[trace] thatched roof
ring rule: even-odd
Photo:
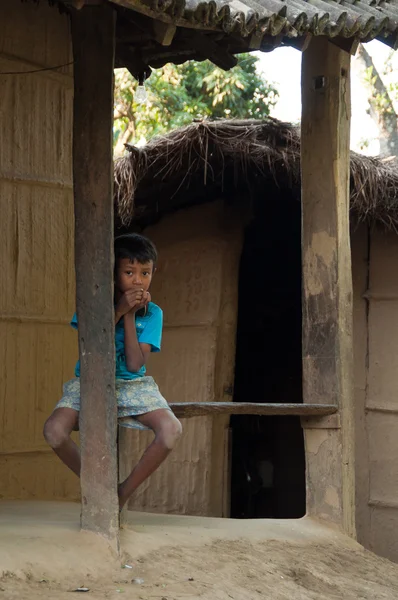
[[[280,189],[287,190],[300,199],[300,135],[298,127],[271,119],[262,121],[204,121],[195,123],[164,136],[155,138],[142,148],[129,146],[127,155],[115,162],[115,196],[116,212],[121,225],[128,225],[132,219],[148,222],[163,214],[177,209],[182,206],[211,200],[224,194],[228,197],[237,189],[242,199],[249,197],[267,182],[272,182]],[[398,165],[394,159],[384,160],[362,156],[351,152],[351,207],[358,219],[381,223],[390,228],[398,230]]]

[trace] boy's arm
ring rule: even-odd
[[[126,364],[127,368],[130,372],[137,372],[145,365],[147,358],[151,351],[151,346],[148,344],[141,344],[138,342],[136,330],[135,315],[137,311],[148,304],[151,298],[148,292],[145,293],[145,300],[143,291],[138,285],[132,289],[124,293],[119,300],[115,309],[115,325],[122,318],[124,319],[125,349]]]
[[[124,316],[125,351],[127,369],[134,373],[139,371],[145,364],[151,352],[151,344],[139,343],[137,338],[135,318],[135,312],[131,311]]]

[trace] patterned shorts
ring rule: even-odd
[[[119,425],[133,429],[148,430],[148,428],[137,421],[134,417],[148,413],[160,409],[166,409],[171,411],[167,402],[161,394],[157,385],[152,377],[146,376],[131,380],[116,379],[116,394],[118,410],[118,415]],[[60,401],[56,405],[55,409],[62,408],[70,408],[80,412],[80,378],[75,378],[66,382],[63,387],[63,395]]]

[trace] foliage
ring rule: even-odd
[[[161,69],[154,70],[146,85],[148,98],[145,104],[136,104],[134,96],[138,84],[126,69],[120,69],[115,72],[115,98],[114,131],[115,154],[122,153],[125,143],[136,143],[190,123],[196,118],[246,118],[260,119],[268,115],[272,106],[276,103],[278,96],[276,89],[259,75],[256,70],[257,57],[247,54],[239,56],[237,66],[226,72],[207,61],[201,62],[191,61],[179,66],[169,64]]]
[[[378,75],[373,64],[364,71],[364,81],[372,91],[372,95],[371,97],[374,108],[378,113],[387,114],[395,114],[394,108],[392,103],[392,99],[397,92],[397,84],[390,83],[388,86],[384,84],[384,88],[379,92],[377,85]]]
[[[398,86],[395,79],[390,77],[393,73],[392,54],[388,58],[382,71],[378,71],[371,56],[362,44],[359,45],[357,57],[362,71],[363,80],[368,91],[369,113],[378,129],[378,137],[380,145],[380,154],[383,156],[398,156],[398,116],[396,110],[396,103]]]

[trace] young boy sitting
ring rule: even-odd
[[[120,509],[144,480],[154,472],[166,458],[181,436],[181,424],[173,414],[152,377],[146,376],[146,363],[150,353],[160,351],[162,332],[163,314],[161,309],[151,301],[149,289],[156,267],[157,251],[152,242],[143,236],[136,234],[126,234],[115,239],[115,269],[114,292],[115,314],[116,380],[116,394],[119,419],[123,419],[127,425],[133,428],[153,430],[155,437],[130,475],[118,487]],[[44,437],[56,454],[76,475],[80,476],[80,451],[70,436],[72,431],[78,429],[80,402],[80,365],[78,361],[75,370],[75,378],[64,384],[63,396],[46,422],[44,428]],[[75,314],[70,325],[77,329],[77,318]]]

